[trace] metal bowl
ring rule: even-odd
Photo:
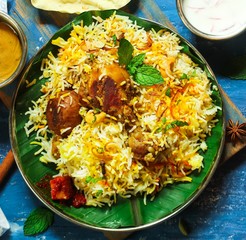
[[[235,2],[229,2],[233,5],[227,5],[223,6],[224,3],[219,4],[214,3],[209,5],[209,3],[203,3],[202,1],[182,0],[176,0],[176,3],[179,15],[184,24],[191,32],[200,37],[211,40],[223,40],[232,38],[242,33],[246,30],[246,21],[245,14],[240,14],[240,10],[243,11],[246,6],[246,2],[242,3],[245,6],[241,6]]]
[[[11,76],[4,80],[5,81],[0,82],[0,88],[1,88],[13,82],[21,72],[25,66],[27,54],[27,41],[24,33],[22,29],[18,23],[11,17],[6,13],[2,11],[0,11],[0,22],[3,23],[7,24],[8,26],[12,28],[13,32],[18,36],[21,46],[22,54],[21,59],[18,66]]]

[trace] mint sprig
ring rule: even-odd
[[[127,40],[123,38],[120,41],[118,52],[119,59],[119,63],[120,65],[124,65],[129,73],[138,84],[147,86],[151,86],[155,84],[159,84],[164,82],[164,80],[159,71],[155,68],[149,65],[145,64],[144,65],[145,53],[139,54],[133,57],[133,53],[134,49],[131,43]]]
[[[49,226],[51,226],[53,223],[54,219],[54,215],[49,209],[42,207],[38,207],[40,208],[37,208],[30,213],[24,224],[24,235],[26,236],[30,236],[38,234],[43,232],[47,230]]]

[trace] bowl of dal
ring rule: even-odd
[[[0,50],[1,54],[0,57],[0,88],[4,87],[14,81],[19,74],[20,74],[24,67],[26,62],[27,50],[27,43],[25,35],[22,29],[18,23],[10,16],[4,12],[0,11]]]

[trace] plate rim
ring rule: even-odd
[[[206,187],[210,181],[216,170],[223,152],[225,140],[225,132],[221,136],[220,145],[218,148],[216,156],[213,160],[210,167],[203,181],[199,185],[199,186],[183,204],[179,205],[176,209],[172,209],[170,214],[152,222],[141,225],[136,226],[115,228],[101,227],[96,226],[85,222],[81,222],[76,219],[72,216],[68,216],[57,208],[48,202],[37,190],[25,175],[25,172],[21,163],[19,159],[18,147],[17,140],[15,134],[16,127],[15,108],[16,100],[21,86],[25,81],[25,77],[29,72],[33,64],[36,57],[41,54],[43,50],[50,42],[54,37],[63,27],[67,26],[73,22],[77,18],[82,14],[80,14],[61,28],[57,30],[46,44],[32,57],[27,66],[24,70],[21,77],[16,89],[13,97],[12,106],[10,112],[9,122],[10,128],[10,139],[12,151],[14,155],[15,161],[20,172],[24,180],[28,186],[34,194],[44,205],[50,209],[55,213],[65,219],[80,226],[89,228],[95,230],[110,232],[130,232],[135,231],[142,230],[163,222],[170,218],[174,217],[190,205],[203,191]],[[132,16],[136,18],[144,20],[146,22],[154,24],[171,32],[175,34],[192,49],[199,58],[204,62],[207,69],[213,78],[213,80],[218,88],[219,96],[221,100],[222,109],[221,110],[222,114],[221,117],[222,122],[221,129],[225,131],[225,107],[223,101],[222,97],[222,93],[218,82],[216,77],[207,61],[202,55],[192,44],[176,31],[156,21],[150,20],[146,18],[139,17],[135,15],[119,10],[114,10],[117,13],[121,14],[122,13],[127,16]],[[101,11],[87,11],[92,13],[93,16],[95,12],[109,12],[113,10],[103,10]]]

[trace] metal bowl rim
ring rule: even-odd
[[[193,26],[187,18],[184,13],[183,8],[183,4],[182,4],[184,0],[176,0],[176,4],[179,16],[184,24],[191,32],[200,37],[210,40],[226,40],[237,36],[242,34],[245,30],[246,32],[246,26],[241,25],[243,26],[239,28],[238,28],[232,32],[231,32],[228,34],[222,35],[218,35],[206,33]]]
[[[17,68],[13,74],[7,79],[1,82],[0,83],[0,88],[1,88],[13,82],[18,76],[22,71],[26,63],[27,55],[27,48],[28,50],[27,44],[27,40],[24,32],[20,25],[17,22],[17,21],[6,13],[2,11],[0,11],[0,22],[6,23],[9,27],[10,26],[17,35],[20,41],[22,50],[22,54],[20,62]]]

